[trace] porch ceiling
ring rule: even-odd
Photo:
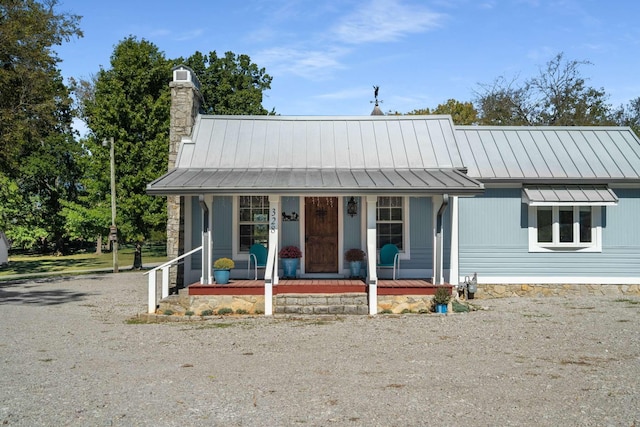
[[[225,194],[376,194],[395,194],[418,195],[447,193],[453,195],[470,195],[482,193],[484,189],[483,184],[458,170],[450,168],[424,169],[420,168],[398,169],[336,169],[314,168],[299,169],[293,168],[237,169],[184,168],[173,170],[149,184],[146,192],[155,195],[193,195],[206,193]]]

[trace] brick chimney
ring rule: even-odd
[[[173,78],[169,85],[171,89],[170,130],[169,135],[170,139],[169,150],[168,170],[174,169],[182,138],[191,136],[197,115],[200,111],[203,99],[200,90],[200,83],[193,70],[183,64],[173,68]],[[169,259],[173,259],[185,252],[184,243],[184,196],[168,196],[167,201],[168,216],[167,223],[167,255]],[[176,274],[171,277],[171,283],[182,287],[183,277],[183,270],[181,265]]]

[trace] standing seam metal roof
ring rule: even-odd
[[[640,180],[640,141],[629,127],[505,127],[457,126],[456,136],[462,157],[470,176],[485,182],[493,180],[498,181],[503,180],[529,182],[536,181],[600,181],[607,182]]]
[[[150,194],[192,194],[210,191],[236,194],[277,190],[282,193],[292,192],[387,193],[402,191],[407,194],[430,193],[473,194],[482,192],[483,185],[460,172],[464,166],[456,141],[451,116],[366,116],[350,117],[214,116],[202,115],[197,118],[191,139],[183,138],[176,162],[177,168],[147,186]]]

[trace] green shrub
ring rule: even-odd
[[[201,311],[201,316],[212,316],[214,314],[213,310],[209,309],[208,309]]]
[[[380,314],[393,314],[393,311],[390,309],[385,309],[381,311]]]
[[[232,314],[234,313],[233,309],[226,307],[222,308],[220,308],[217,312],[218,315],[225,315]]]
[[[238,314],[245,315],[250,313],[247,310],[243,309],[237,309],[235,313]]]
[[[224,270],[228,270],[232,269],[236,266],[235,265],[234,261],[228,258],[218,258],[214,263],[214,269]]]
[[[402,310],[401,313],[402,314],[409,314],[413,312],[410,309],[406,308]]]
[[[193,316],[194,314],[194,312],[190,310],[189,310],[185,312],[185,316]]]
[[[168,310],[164,310],[163,314],[169,316],[174,314],[174,311],[170,309],[166,309]]]

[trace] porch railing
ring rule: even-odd
[[[201,250],[202,250],[202,245],[174,259],[154,268],[145,274],[149,274],[148,285],[148,313],[155,313],[157,305],[159,301],[157,297],[157,272],[161,269],[162,275],[161,299],[167,297],[169,293],[170,268],[175,265],[179,265],[183,259]]]

